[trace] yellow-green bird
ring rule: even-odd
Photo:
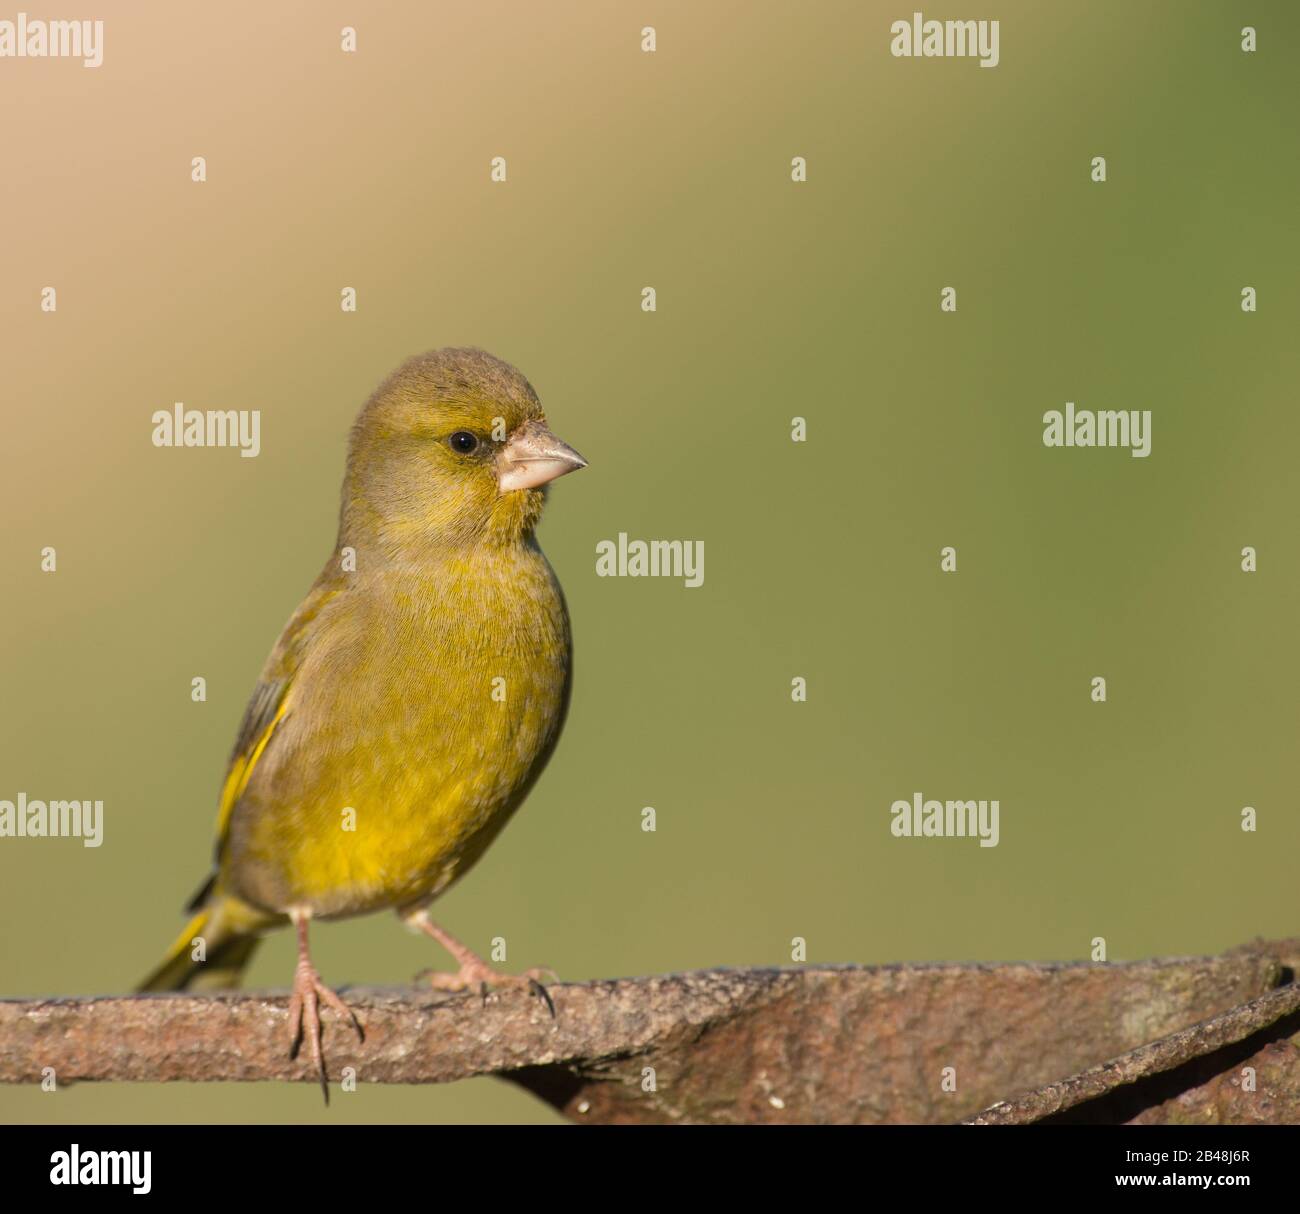
[[[586,465],[581,456],[549,431],[536,392],[517,369],[478,349],[443,349],[409,359],[379,387],[361,411],[352,430],[335,551],[273,648],[246,709],[220,796],[214,871],[187,909],[195,913],[143,991],[235,985],[263,932],[292,923],[299,943],[289,1021],[295,1050],[305,1036],[324,1085],[319,1002],[359,1024],[336,994],[322,983],[309,957],[307,922],[390,909],[443,945],[460,965],[457,973],[434,975],[440,990],[535,981],[539,970],[518,978],[500,973],[429,920],[427,906],[473,865],[522,801],[552,752],[567,711],[571,665],[570,625],[560,587],[534,536],[549,481]]]

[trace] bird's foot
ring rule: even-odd
[[[492,968],[484,959],[432,922],[424,911],[420,911],[408,918],[408,922],[441,944],[460,965],[456,973],[433,971],[426,974],[434,990],[460,992],[477,989],[485,1003],[489,990],[513,987],[524,987],[544,1001],[552,1017],[556,1016],[554,1003],[542,980],[558,981],[558,974],[546,967],[536,967],[519,974],[506,974]]]
[[[436,990],[454,992],[478,990],[484,1003],[490,990],[514,987],[527,989],[545,1003],[552,1017],[556,1016],[554,1003],[543,981],[558,981],[558,975],[546,967],[535,967],[518,974],[508,974],[495,970],[479,957],[473,956],[463,962],[456,973],[433,971],[428,974],[430,985]]]
[[[364,1041],[364,1032],[356,1015],[344,1002],[337,993],[323,983],[309,959],[300,956],[295,972],[292,996],[289,1008],[289,1018],[291,1037],[290,1058],[296,1058],[304,1038],[309,1041],[312,1058],[319,1076],[326,1104],[329,1102],[328,1078],[323,1056],[320,1006],[322,1002],[354,1028],[360,1040]]]

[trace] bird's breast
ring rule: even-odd
[[[566,709],[570,663],[568,624],[562,597],[544,558],[533,549],[486,559],[450,562],[440,568],[393,571],[367,579],[334,600],[321,619],[322,644],[311,646],[295,684],[267,778],[250,789],[261,821],[248,837],[244,878],[262,902],[309,905],[317,915],[345,914],[415,901],[438,892],[468,868],[512,813],[549,755]]]

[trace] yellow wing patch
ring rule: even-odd
[[[234,808],[245,790],[256,766],[280,721],[285,717],[287,710],[286,699],[282,698],[273,716],[254,741],[251,749],[234,755],[220,796],[217,826],[217,853],[220,857]]]

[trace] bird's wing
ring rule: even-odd
[[[259,762],[289,710],[294,679],[313,632],[311,625],[321,608],[340,591],[323,576],[287,623],[264,668],[246,708],[230,758],[219,801],[214,864],[219,868],[224,854],[232,816]],[[205,902],[216,878],[215,872],[195,895],[187,909],[194,909]]]
[[[258,683],[246,708],[230,759],[219,802],[217,828],[216,861],[219,866],[233,810],[248,784],[254,769],[287,711],[286,699],[293,672],[288,670],[268,678],[269,670]]]

